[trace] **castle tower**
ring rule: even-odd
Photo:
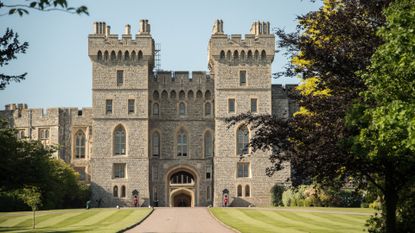
[[[148,110],[149,77],[152,71],[154,62],[154,41],[150,34],[150,26],[147,20],[140,20],[139,32],[133,40],[130,25],[126,25],[121,40],[118,35],[110,33],[110,27],[104,22],[94,22],[94,32],[88,36],[88,54],[92,63],[93,89],[93,108],[92,133],[94,137],[94,144],[91,159],[91,182],[94,202],[101,199],[103,206],[132,205],[134,196],[138,196],[141,205],[148,204],[149,193],[148,186],[149,167],[148,154],[148,133],[149,129]]]
[[[248,127],[240,124],[229,128],[223,120],[228,117],[236,116],[242,113],[251,112],[255,114],[272,114],[271,65],[274,59],[275,47],[275,37],[270,32],[270,26],[268,22],[254,22],[251,27],[250,34],[246,34],[244,39],[240,34],[230,35],[224,34],[222,20],[217,20],[214,25],[208,49],[209,68],[214,79],[215,119],[214,195],[214,206],[222,206],[224,196],[228,191],[229,201],[232,206],[246,206],[250,204],[261,205],[270,205],[270,188],[277,182],[286,179],[285,175],[276,174],[272,177],[267,177],[265,173],[266,167],[271,165],[267,153],[259,152],[252,154],[249,148],[245,147],[253,133]]]

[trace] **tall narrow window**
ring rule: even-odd
[[[38,138],[42,140],[46,140],[49,139],[49,129],[39,129],[39,134]]]
[[[251,112],[256,113],[257,111],[257,100],[258,99],[254,98],[252,99],[251,100]]]
[[[124,82],[124,75],[123,70],[117,70],[117,86],[122,86]]]
[[[112,101],[111,99],[107,99],[106,102],[106,114],[112,114]]]
[[[209,180],[212,178],[212,166],[211,165],[207,165],[206,170],[206,179]]]
[[[230,113],[234,113],[235,111],[235,99],[231,98],[233,99],[228,99],[228,112]]]
[[[206,197],[207,201],[210,201],[211,199],[211,187],[209,184],[207,187],[206,193],[207,193]]]
[[[242,197],[242,187],[243,186],[239,185],[237,187],[237,195],[238,197]]]
[[[124,198],[126,197],[126,188],[123,184],[123,186],[121,186],[121,197]]]
[[[246,80],[247,82],[246,77],[246,71],[240,71],[240,86],[245,86],[246,84]]]
[[[153,106],[153,115],[158,116],[159,114],[159,104],[158,103],[154,103]]]
[[[181,129],[178,134],[177,137],[177,156],[187,156],[187,137],[186,132],[182,129]]]
[[[85,135],[83,131],[81,130],[79,130],[76,134],[75,154],[75,157],[78,158],[85,158]]]
[[[180,102],[179,105],[179,115],[183,115],[182,116],[186,114],[186,107],[184,102]]]
[[[160,154],[160,136],[158,132],[154,132],[153,134],[152,141],[152,152],[153,156],[159,156]]]
[[[238,162],[237,165],[237,176],[238,178],[243,177],[249,177],[249,167],[250,163],[244,162]]]
[[[205,116],[210,116],[211,114],[211,103],[210,102],[206,102],[205,105]]]
[[[249,153],[248,152],[249,134],[248,128],[245,126],[241,126],[237,131],[237,154],[241,155]]]
[[[156,182],[158,179],[158,168],[155,164],[152,168],[152,178],[151,178],[153,182]]]
[[[130,114],[135,112],[135,100],[133,99],[129,99],[128,102],[128,113]]]
[[[113,195],[114,197],[118,197],[118,186],[114,186],[113,189]]]
[[[120,125],[115,129],[114,136],[114,154],[117,155],[125,155],[126,153],[126,133],[123,127]]]
[[[251,186],[247,185],[245,187],[245,197],[250,197],[250,187]]]
[[[207,131],[205,134],[204,141],[205,157],[212,157],[213,155],[213,142],[212,135],[210,131]]]
[[[113,165],[113,178],[125,178],[125,172],[126,164],[124,163],[116,163],[114,164]]]

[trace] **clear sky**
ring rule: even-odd
[[[5,90],[0,90],[0,110],[8,103],[26,103],[31,107],[91,107],[92,103],[92,71],[91,64],[87,55],[87,35],[92,32],[92,22],[97,21],[104,21],[111,26],[111,33],[122,34],[125,24],[130,24],[132,34],[137,34],[139,19],[148,19],[151,26],[151,33],[156,43],[161,43],[161,69],[166,70],[191,71],[207,71],[207,48],[214,20],[221,18],[224,22],[224,33],[229,34],[248,34],[252,22],[258,20],[270,22],[272,28],[282,28],[292,32],[295,28],[297,16],[316,9],[321,6],[320,2],[312,3],[308,0],[167,0],[90,0],[86,1],[68,0],[70,6],[86,5],[90,12],[89,16],[81,16],[68,14],[61,12],[30,12],[30,15],[22,17],[14,16],[0,16],[0,27],[2,35],[8,26],[19,34],[20,41],[29,41],[29,48],[26,54],[18,55],[18,59],[3,67],[1,73],[14,74],[29,72],[25,81],[8,85]],[[273,72],[280,71],[287,62],[287,58],[280,54],[276,54],[272,68]],[[299,83],[295,78],[279,78],[272,83]],[[16,2],[11,0],[6,0],[5,3]]]

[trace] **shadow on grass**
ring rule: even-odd
[[[0,232],[22,231],[33,232],[41,232],[48,233],[57,232],[61,233],[80,232],[90,232],[97,228],[95,228],[92,226],[90,227],[84,227],[81,229],[74,229],[62,230],[50,228],[37,228],[33,230],[31,227],[0,227]]]

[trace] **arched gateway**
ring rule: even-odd
[[[168,199],[170,207],[192,207],[196,206],[197,181],[197,177],[195,172],[188,168],[177,168],[168,173],[167,180]]]

